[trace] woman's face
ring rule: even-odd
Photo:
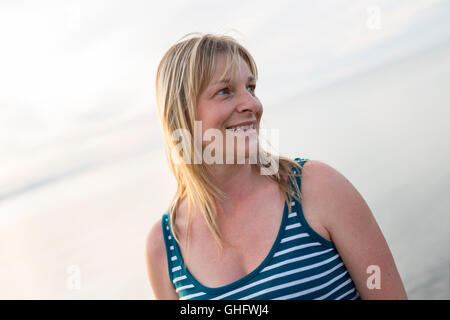
[[[225,82],[218,82],[225,69],[226,63],[225,57],[220,54],[216,57],[216,69],[212,78],[206,89],[197,97],[197,116],[196,120],[202,122],[202,138],[207,130],[212,128],[217,129],[222,133],[223,138],[222,142],[224,155],[227,152],[226,147],[226,136],[238,136],[238,139],[232,138],[238,143],[234,147],[234,155],[238,152],[240,146],[238,141],[246,140],[245,145],[240,149],[245,148],[245,157],[248,158],[251,141],[257,144],[257,137],[259,130],[260,119],[263,113],[263,108],[261,103],[255,94],[256,82],[245,60],[239,57],[240,69],[236,67],[235,77],[233,78],[229,75],[225,77]],[[202,145],[205,146],[210,143],[202,140]]]

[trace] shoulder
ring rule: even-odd
[[[357,214],[361,215],[368,214],[367,209],[362,209],[366,204],[354,186],[350,183],[346,177],[333,167],[319,160],[307,160],[303,166],[301,182],[302,205],[305,218],[317,233],[326,239],[336,244],[337,234],[341,232],[339,227],[344,227],[347,223],[357,223],[351,216]]]
[[[315,160],[309,160],[304,165],[302,180],[302,190],[309,207],[329,233],[330,237],[348,270],[360,294],[363,299],[406,299],[406,293],[388,245],[376,220],[365,200],[358,191],[346,177],[337,170],[323,162]],[[371,266],[376,266],[383,270],[381,290],[369,290],[366,284],[367,272]]]
[[[329,215],[339,215],[335,209],[339,201],[346,201],[344,196],[335,194],[337,190],[341,190],[344,183],[345,177],[332,167],[325,163],[317,160],[303,159],[300,161],[303,162],[301,180],[301,190],[303,214],[306,220],[313,230],[328,241],[333,241],[332,236]]]
[[[166,251],[164,241],[164,237],[162,229],[162,220],[160,217],[152,226],[149,231],[146,237],[145,242],[145,257],[147,269],[148,276],[152,286],[154,285],[154,275],[162,273],[167,265],[165,262],[166,258]]]
[[[340,172],[331,166],[319,160],[307,160],[303,166],[302,177],[302,192],[307,194],[315,200],[315,202],[322,206],[334,206],[334,208],[328,207],[328,210],[336,208],[350,202],[361,201],[359,193],[349,180]]]
[[[305,175],[305,178],[312,176],[316,177],[313,182],[317,184],[319,183],[324,184],[332,181],[335,183],[343,183],[343,181],[347,179],[337,170],[331,166],[324,162],[317,160],[309,159],[304,161],[302,175],[302,179]]]
[[[147,269],[147,273],[154,295],[156,299],[176,299],[177,296],[170,281],[168,270],[167,257],[162,226],[162,218],[159,218],[151,227],[145,239],[145,257]]]
[[[147,258],[155,262],[160,260],[166,256],[165,247],[162,228],[162,218],[159,218],[152,226],[147,234],[145,243],[146,249]]]
[[[329,233],[331,238],[335,237],[340,227],[348,226],[348,224],[365,223],[367,219],[373,219],[372,214],[366,202],[355,187],[341,172],[329,165],[319,160],[308,160],[304,165],[302,176],[302,193],[309,203],[315,214],[319,215],[320,220]]]

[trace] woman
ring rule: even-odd
[[[257,140],[263,108],[256,94],[257,67],[250,53],[230,36],[189,34],[169,49],[160,62],[156,79],[157,106],[162,123],[167,159],[179,185],[168,210],[149,232],[146,243],[146,260],[149,279],[156,299],[406,299],[406,294],[388,246],[367,204],[350,182],[335,169],[317,160],[279,158],[263,150]]]

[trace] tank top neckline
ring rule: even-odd
[[[214,294],[218,294],[229,291],[249,281],[257,275],[270,261],[279,246],[280,242],[287,219],[288,213],[288,203],[285,199],[281,222],[278,231],[277,235],[273,244],[272,245],[270,250],[261,263],[252,271],[246,275],[228,284],[223,285],[218,287],[211,287],[204,285],[195,278],[190,272],[188,268],[185,264],[180,250],[176,241],[173,241],[174,250],[176,254],[180,260],[180,265],[182,269],[185,273],[188,279],[198,288],[206,293]],[[172,234],[172,231],[168,222],[167,224],[170,234]]]

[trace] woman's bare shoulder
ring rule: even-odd
[[[322,226],[328,230],[331,239],[336,247],[360,294],[363,299],[405,299],[407,296],[390,250],[371,210],[363,197],[352,183],[340,172],[328,165],[320,161],[307,161],[304,166],[305,184],[301,186],[306,190],[305,199],[309,202],[309,209],[304,212],[318,217]],[[368,267],[375,266],[383,271],[381,290],[370,290],[366,285]]]
[[[323,202],[327,200],[323,196],[323,185],[327,183],[327,172],[326,164],[317,160],[308,160],[303,165],[301,183],[302,205],[303,213],[304,217],[310,226],[318,235],[331,242],[331,236],[329,231],[325,225],[325,216],[327,212]]]
[[[345,206],[350,206],[355,201],[362,201],[355,197],[359,194],[357,190],[343,174],[328,164],[318,160],[309,160],[303,165],[302,180],[302,184],[301,188],[306,208],[305,215],[309,215],[311,219],[319,221],[324,228],[327,229],[331,236],[331,230],[330,222],[341,221],[339,214],[346,214],[341,210]]]
[[[166,254],[162,229],[162,218],[159,218],[151,227],[147,234],[146,241],[146,252],[148,257],[153,261],[158,260],[165,257]]]
[[[309,159],[304,163],[303,168],[305,169],[301,172],[303,173],[302,178],[302,182],[303,180],[303,176],[309,176],[314,175],[314,182],[323,182],[325,178],[330,178],[332,175],[339,174],[339,172],[331,166],[324,162],[319,160]]]
[[[178,297],[170,281],[168,270],[166,248],[165,249],[164,237],[162,229],[162,220],[160,217],[151,227],[147,235],[145,243],[145,257],[148,277],[155,297],[157,299],[177,299]]]
[[[302,177],[302,191],[307,193],[317,201],[321,199],[328,203],[327,199],[324,199],[323,194],[329,192],[333,193],[333,189],[350,188],[351,184],[345,176],[337,170],[328,164],[318,160],[307,160],[303,166]]]
[[[331,217],[330,212],[341,213],[343,205],[348,206],[355,204],[361,204],[364,200],[359,193],[355,186],[339,171],[328,164],[318,160],[309,160],[304,164],[304,168],[302,176],[302,192],[307,193],[314,203],[314,205],[318,211],[323,211],[327,212],[327,217]]]

